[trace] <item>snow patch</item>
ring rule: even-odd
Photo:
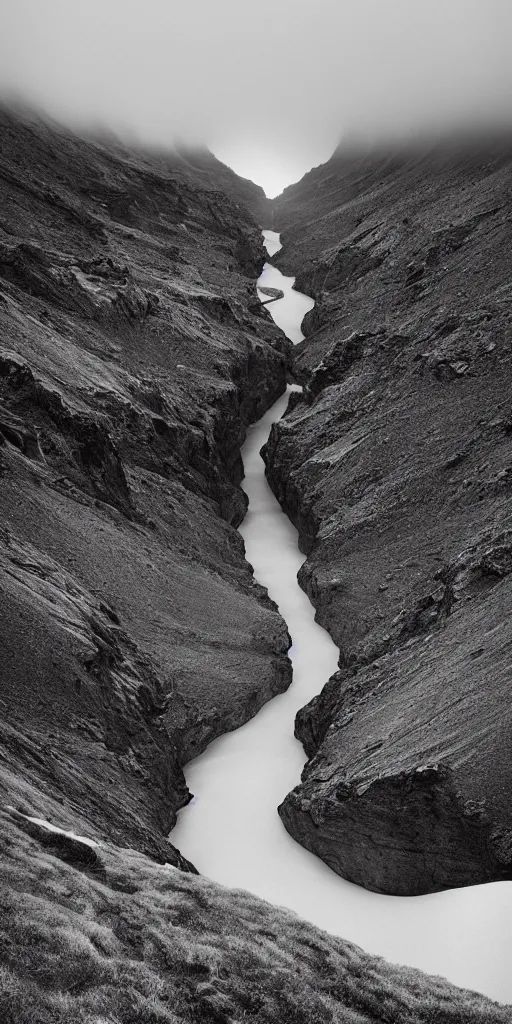
[[[20,815],[27,820],[35,824],[44,828],[53,833],[60,834],[94,848],[99,848],[101,844],[98,842],[89,838],[78,835],[71,831],[68,831],[56,826],[44,819],[38,817],[26,815],[18,811],[13,806],[7,806],[6,809]]]

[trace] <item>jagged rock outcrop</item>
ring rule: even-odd
[[[42,813],[41,800],[63,805],[71,829],[85,819],[95,834],[187,868],[187,864],[166,840],[177,810],[189,798],[181,768],[214,737],[243,723],[290,681],[287,629],[265,591],[255,583],[236,528],[245,514],[240,448],[247,424],[260,416],[285,388],[289,345],[261,307],[251,313],[255,279],[263,262],[260,229],[241,198],[261,203],[260,189],[240,179],[208,154],[207,166],[180,153],[159,154],[131,151],[118,143],[87,140],[24,112],[2,111],[0,121],[0,596],[2,605],[1,660],[0,790],[11,805],[14,791],[34,816]]]
[[[307,338],[296,350],[295,373],[306,387],[283,422],[274,428],[266,452],[269,481],[298,529],[301,547],[308,555],[299,579],[316,606],[318,618],[340,647],[340,670],[297,719],[296,730],[310,758],[299,785],[279,809],[290,833],[345,877],[376,891],[405,895],[512,877],[511,641],[510,414],[512,313],[509,252],[512,238],[511,149],[502,143],[488,147],[360,156],[339,151],[326,165],[313,171],[275,202],[275,222],[285,246],[276,259],[287,273],[300,271],[297,285],[317,299],[305,323]]]

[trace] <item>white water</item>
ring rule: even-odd
[[[282,247],[279,233],[269,230],[265,230],[262,232],[264,240],[263,244],[269,256],[275,255]]]
[[[512,937],[512,883],[497,883],[414,898],[389,897],[371,893],[338,877],[322,862],[293,841],[280,822],[276,808],[288,791],[298,783],[305,758],[300,744],[293,738],[294,713],[319,691],[337,666],[338,651],[327,633],[314,620],[314,610],[295,579],[304,558],[298,550],[296,530],[285,517],[266,482],[259,451],[268,436],[271,423],[281,418],[288,400],[285,394],[257,424],[250,428],[242,452],[249,509],[240,530],[257,579],[268,588],[287,623],[292,639],[293,684],[287,692],[271,701],[247,725],[213,742],[205,752],[186,767],[186,778],[195,799],[182,811],[170,839],[203,874],[227,886],[244,888],[272,902],[287,907],[321,927],[396,962],[413,965],[504,1002],[512,1001],[511,943]],[[285,278],[267,263],[257,284],[283,289],[285,297],[268,305],[272,317],[295,343],[303,338],[299,327],[306,311],[312,307],[314,301],[291,290],[295,278]],[[280,248],[277,233],[264,232],[267,251]]]

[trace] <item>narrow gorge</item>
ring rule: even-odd
[[[79,135],[26,109],[0,110],[0,655],[0,1017],[8,1024],[229,1024],[250,1018],[257,1024],[510,1023],[512,994],[508,966],[511,903],[508,732],[508,402],[506,384],[511,320],[505,243],[509,237],[507,157],[441,172],[427,162],[335,157],[272,202],[200,146],[154,151],[94,132]]]
[[[248,511],[239,529],[257,581],[265,586],[287,624],[292,644],[289,653],[294,668],[291,688],[271,701],[246,725],[211,744],[206,752],[187,766],[186,779],[194,798],[182,812],[170,838],[203,874],[218,882],[250,890],[258,896],[288,908],[327,931],[346,937],[373,953],[438,974],[442,973],[458,984],[496,993],[496,983],[504,1000],[512,997],[506,978],[509,953],[503,938],[508,933],[512,896],[512,885],[481,886],[413,899],[390,898],[367,892],[341,879],[317,859],[291,841],[279,822],[276,811],[296,784],[305,761],[302,745],[293,738],[294,718],[308,702],[316,699],[338,667],[340,651],[315,619],[314,607],[296,579],[307,558],[299,551],[297,530],[281,509],[266,480],[263,457],[268,437],[279,423],[286,436],[288,396],[302,390],[294,384],[249,431],[242,452],[244,467],[243,487],[249,498]],[[276,323],[296,346],[303,340],[301,322],[313,308],[313,300],[293,289],[294,277],[286,277],[268,262],[258,281],[258,292]],[[281,250],[278,234],[264,230],[265,246],[271,257]],[[267,300],[269,289],[275,289],[283,298]],[[302,404],[298,400],[293,407],[300,413]]]
[[[510,149],[503,139],[482,153],[475,147],[377,154],[365,160],[341,151],[277,200],[276,217],[285,223],[282,269],[302,257],[300,283],[317,299],[295,365],[305,385],[304,399],[287,418],[286,429],[274,427],[266,455],[271,485],[298,528],[301,548],[308,556],[299,577],[341,652],[340,671],[297,718],[297,730],[310,758],[300,786],[285,801],[280,814],[293,835],[345,877],[380,892],[411,895],[512,877],[509,600],[510,518],[508,409],[510,389]]]

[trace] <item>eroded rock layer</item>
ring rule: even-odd
[[[38,815],[42,798],[62,806],[68,827],[86,826],[97,835],[175,863],[184,863],[165,838],[188,795],[181,766],[217,735],[241,724],[290,680],[287,627],[245,563],[242,540],[235,529],[245,513],[240,450],[247,423],[259,417],[284,389],[289,346],[255,298],[254,281],[263,262],[260,229],[242,199],[259,209],[264,194],[204,153],[149,154],[127,150],[118,143],[80,139],[27,113],[2,112],[0,126],[0,514],[1,663],[0,788],[21,811]]]
[[[512,731],[511,444],[512,324],[510,146],[495,143],[488,147],[359,156],[340,152],[275,201],[275,223],[285,247],[276,259],[285,273],[299,272],[298,285],[317,301],[305,324],[307,339],[296,349],[296,373],[305,385],[304,395],[272,433],[266,454],[270,484],[299,530],[301,548],[309,555],[299,578],[317,608],[318,618],[340,647],[340,671],[297,717],[296,730],[310,758],[300,784],[279,810],[290,834],[347,878],[376,891],[405,895],[512,877]]]

